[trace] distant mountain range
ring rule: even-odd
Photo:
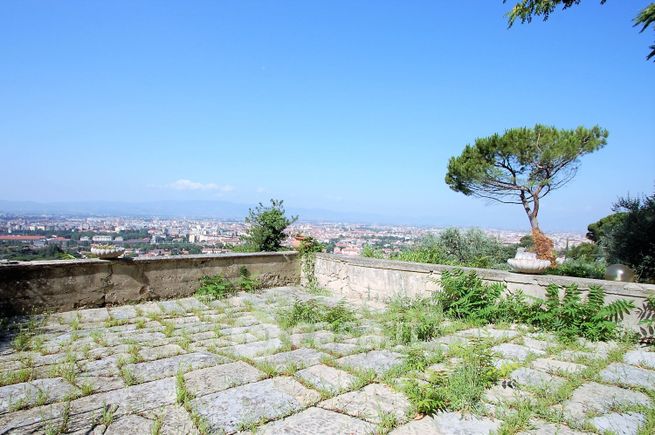
[[[242,204],[223,201],[191,200],[173,200],[142,202],[86,201],[64,202],[52,202],[46,203],[27,201],[14,201],[0,200],[0,213],[23,215],[97,216],[154,217],[171,218],[175,217],[198,218],[233,219],[242,220],[247,214],[249,209],[256,204]],[[289,215],[299,215],[302,221],[318,221],[376,223],[384,224],[401,223],[396,219],[374,214],[338,212],[318,209],[286,208]]]

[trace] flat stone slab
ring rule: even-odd
[[[651,401],[645,394],[614,386],[604,385],[592,382],[580,386],[574,391],[571,398],[564,403],[564,408],[565,414],[574,419],[584,418],[586,414],[590,412],[597,413],[603,413],[608,411],[617,406],[652,406]]]
[[[320,395],[316,392],[306,388],[296,381],[287,377],[279,377],[237,387],[204,396],[191,401],[191,408],[207,423],[209,431],[213,433],[218,432],[233,433],[259,422],[264,422],[284,416],[300,410],[314,403],[320,399]]]
[[[563,378],[546,373],[538,370],[523,367],[513,371],[510,375],[511,379],[516,382],[519,386],[540,389],[546,389],[552,391],[556,390],[562,386],[565,381]]]
[[[145,434],[150,433],[155,422],[152,420],[136,415],[130,414],[115,420],[109,425],[103,435],[122,435],[130,433],[140,433]]]
[[[161,419],[161,427],[157,435],[178,435],[182,434],[187,435],[200,435],[200,432],[196,428],[188,412],[181,405],[171,405],[154,410],[145,412],[143,415],[153,420],[157,419]],[[145,432],[153,434],[155,432],[151,430],[151,432]],[[124,432],[127,433],[135,433],[133,432]]]
[[[636,350],[628,352],[624,356],[624,362],[632,365],[639,366],[644,368],[655,369],[655,352],[651,352],[643,350]]]
[[[558,374],[562,373],[567,374],[576,374],[582,371],[587,368],[587,366],[570,362],[566,362],[548,358],[540,358],[533,361],[531,366],[532,368],[543,371],[553,374]]]
[[[134,307],[129,305],[124,305],[126,306],[122,306],[114,307],[110,308],[109,311],[111,318],[117,320],[126,320],[135,318],[139,315]]]
[[[371,434],[375,432],[376,426],[372,424],[350,416],[320,408],[313,407],[304,411],[286,418],[282,420],[270,423],[258,428],[257,434],[271,435],[286,434],[322,434],[326,435],[341,434]]]
[[[427,416],[419,420],[415,420],[390,432],[390,435],[479,435],[495,433],[499,429],[501,422],[497,420],[471,415],[463,415],[458,412],[449,412],[445,413],[438,413],[431,417]]]
[[[194,297],[190,297],[177,300],[178,304],[187,311],[202,310],[206,310],[209,308]]]
[[[255,357],[267,353],[272,353],[282,346],[282,342],[277,338],[263,341],[240,344],[220,349],[240,357],[254,358]]]
[[[347,372],[325,365],[320,364],[299,371],[294,375],[314,387],[314,388],[327,391],[331,393],[337,393],[349,388],[356,380],[356,378]]]
[[[380,351],[372,351],[365,353],[357,354],[340,358],[336,362],[340,365],[346,367],[351,367],[357,370],[365,371],[370,370],[374,371],[377,374],[382,374],[403,362],[403,355],[398,353],[386,350],[382,350]]]
[[[347,343],[338,343],[335,342],[331,343],[326,343],[317,345],[318,348],[324,351],[326,351],[336,355],[343,356],[352,354],[358,351],[359,349],[358,345]]]
[[[457,332],[455,335],[470,338],[483,338],[495,340],[506,340],[517,336],[520,334],[516,331],[512,330],[499,329],[491,328],[473,328]]]
[[[572,429],[567,426],[559,424],[548,423],[544,421],[533,421],[529,424],[534,428],[529,430],[520,432],[518,435],[591,435],[587,432],[582,432],[576,431]]]
[[[107,308],[96,308],[94,309],[87,309],[79,311],[79,317],[81,322],[103,322],[110,319],[109,313]]]
[[[504,387],[501,385],[496,385],[486,391],[484,396],[484,400],[492,404],[511,403],[523,400],[529,400],[533,397],[529,393],[514,388]]]
[[[503,358],[516,360],[519,361],[525,361],[531,354],[538,355],[544,355],[545,352],[537,349],[533,349],[526,346],[510,343],[504,343],[499,345],[498,345],[491,348],[493,351],[501,355]]]
[[[384,415],[389,414],[394,415],[397,421],[402,422],[407,420],[406,414],[411,405],[405,396],[392,390],[387,386],[380,384],[370,384],[362,389],[337,396],[320,403],[318,406],[322,408],[347,414],[355,417],[360,418],[375,424],[379,424]]]
[[[537,339],[530,337],[526,336],[522,338],[523,342],[522,344],[532,349],[540,350],[545,352],[553,343]]]
[[[88,430],[98,418],[103,409],[110,407],[115,408],[114,417],[117,419],[122,416],[130,414],[139,414],[174,404],[176,400],[176,387],[174,378],[168,378],[107,392],[91,395],[72,401],[70,405],[69,431]],[[29,411],[37,412],[40,408],[35,408]],[[56,418],[62,418],[60,413]]]
[[[33,406],[39,402],[48,403],[62,400],[66,397],[80,391],[61,378],[47,378],[34,380],[30,382],[8,385],[0,388],[0,414],[27,406]]]
[[[327,331],[318,331],[314,332],[293,334],[290,338],[291,342],[294,346],[302,346],[310,342],[316,344],[333,342],[335,338],[334,333]]]
[[[344,343],[353,344],[357,345],[361,350],[369,350],[377,348],[384,344],[387,340],[386,337],[381,336],[377,335],[365,335],[361,336],[344,340]]]
[[[646,419],[644,415],[637,413],[611,413],[592,418],[590,422],[596,429],[603,433],[608,432],[617,435],[637,435],[641,426],[642,426]]]
[[[179,345],[173,344],[166,344],[168,345],[153,347],[144,347],[139,350],[139,356],[145,361],[150,361],[174,356],[185,353],[184,351]]]
[[[325,354],[312,349],[302,348],[292,351],[280,353],[273,355],[255,358],[256,361],[269,364],[277,370],[283,370],[291,367],[295,367],[299,369],[312,366],[320,363],[321,359],[328,356]]]
[[[253,382],[257,382],[265,377],[264,373],[246,363],[241,361],[220,365],[193,371],[185,374],[184,376],[186,388],[194,397],[198,397]]]
[[[183,307],[173,300],[165,300],[159,302],[159,306],[162,312],[166,314],[182,314],[186,312]]]
[[[196,352],[186,354],[152,361],[125,365],[126,369],[133,373],[139,382],[146,382],[158,379],[175,376],[179,370],[185,372],[211,366],[227,363],[228,359],[213,354]]]
[[[600,376],[605,382],[630,386],[635,387],[640,387],[652,390],[655,390],[655,371],[648,370],[636,367],[628,364],[618,363],[612,363],[599,373]]]

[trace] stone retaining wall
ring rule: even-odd
[[[253,276],[258,278],[268,287],[299,283],[300,275],[299,261],[296,252],[277,252],[209,255],[195,255],[109,260],[94,259],[21,262],[14,264],[0,264],[0,313],[7,315],[36,310],[64,311],[84,307],[92,307],[139,302],[147,300],[189,296],[194,293],[202,276],[221,274],[229,278],[238,278],[240,267],[245,266]]]
[[[315,268],[315,276],[319,285],[345,297],[379,301],[383,301],[395,295],[406,295],[411,296],[426,295],[440,290],[439,279],[442,271],[455,269],[451,266],[343,256],[322,253],[316,255]],[[523,290],[527,295],[544,298],[546,286],[552,283],[565,286],[575,283],[583,291],[588,289],[590,285],[597,284],[605,287],[607,303],[620,298],[633,300],[637,309],[623,320],[628,327],[638,328],[640,318],[654,314],[646,312],[644,305],[647,295],[655,295],[655,285],[617,282],[611,281],[547,275],[530,275],[490,269],[460,268],[466,270],[473,270],[483,279],[488,282],[499,282],[505,284],[508,291]]]

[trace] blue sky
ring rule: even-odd
[[[650,1],[588,1],[548,20],[507,29],[504,14],[511,6],[499,0],[446,2],[424,1],[43,1],[16,0],[0,2],[0,199],[33,201],[207,199],[249,203],[273,197],[284,198],[288,206],[372,213],[406,222],[419,220],[436,225],[529,228],[520,206],[496,205],[450,191],[443,181],[448,158],[479,137],[513,127],[542,123],[564,128],[599,124],[610,132],[607,148],[584,158],[577,179],[545,200],[540,217],[543,230],[584,230],[587,224],[607,214],[617,195],[651,193],[655,186],[655,64],[644,61],[654,32],[639,33],[631,24],[632,17]]]

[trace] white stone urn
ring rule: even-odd
[[[111,245],[92,245],[91,249],[91,253],[101,259],[112,259],[120,257],[124,253],[125,249],[122,247]]]
[[[536,253],[526,252],[522,249],[518,249],[514,258],[506,260],[514,272],[534,274],[543,274],[550,266],[550,261],[547,260],[537,259]]]

